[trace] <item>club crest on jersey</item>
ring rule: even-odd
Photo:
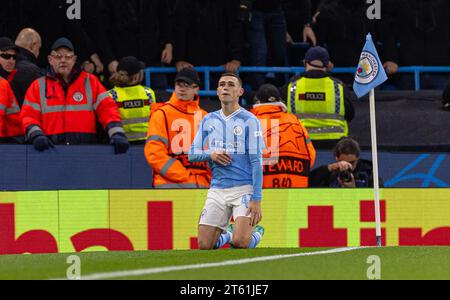
[[[83,101],[84,99],[84,95],[80,92],[76,92],[75,94],[74,92],[73,99],[74,101],[78,102],[78,103]]]
[[[234,132],[235,136],[242,136],[243,134],[243,128],[241,126],[237,126],[234,128]]]
[[[379,73],[380,68],[379,63],[375,55],[369,52],[364,51],[361,56],[356,75],[355,80],[357,83],[366,85],[372,83],[377,77]]]

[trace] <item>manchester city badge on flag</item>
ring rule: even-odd
[[[374,89],[386,81],[388,78],[381,62],[378,55],[377,51],[373,42],[370,32],[367,36],[365,47],[362,52],[358,67],[356,73],[353,88],[358,98],[360,98],[366,95],[373,89]]]

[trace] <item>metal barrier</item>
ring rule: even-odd
[[[450,67],[438,66],[412,66],[408,67],[399,67],[399,73],[413,73],[415,82],[415,90],[420,92],[421,88],[420,77],[421,73],[450,73]],[[303,73],[306,69],[303,67],[241,67],[238,73],[278,73],[296,75]],[[204,74],[204,83],[205,90],[201,91],[199,95],[208,97],[217,95],[216,91],[211,90],[211,81],[210,83],[211,73],[221,73],[225,72],[224,67],[196,67],[197,72]],[[146,85],[151,87],[151,80],[150,76],[152,73],[159,74],[165,74],[176,73],[176,68],[168,67],[164,67],[160,68],[148,68],[145,70],[146,80]],[[333,68],[332,74],[356,74],[356,67],[344,67],[342,68]]]

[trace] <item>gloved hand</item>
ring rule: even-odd
[[[33,140],[33,145],[37,151],[42,152],[51,148],[54,148],[54,144],[52,142],[47,136],[43,135],[37,135]]]
[[[123,154],[127,152],[130,146],[130,145],[125,135],[124,135],[120,133],[116,133],[111,137],[111,141],[110,144],[113,145],[114,145],[115,150],[115,154]]]

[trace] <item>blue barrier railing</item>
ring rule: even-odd
[[[408,67],[400,67],[398,73],[414,73],[415,90],[420,92],[421,88],[420,77],[421,73],[450,73],[450,67],[438,66],[412,66]],[[296,75],[303,73],[306,69],[303,67],[241,67],[238,73],[278,73]],[[216,91],[211,90],[211,73],[221,73],[225,72],[224,67],[197,67],[196,70],[200,73],[204,74],[204,86],[205,90],[201,91],[199,95],[208,97],[211,96],[216,96]],[[146,80],[146,85],[151,87],[151,74],[165,74],[176,73],[176,68],[168,67],[162,67],[160,68],[148,68],[145,70]],[[344,67],[340,68],[334,68],[331,74],[355,74],[357,68],[353,67]]]

